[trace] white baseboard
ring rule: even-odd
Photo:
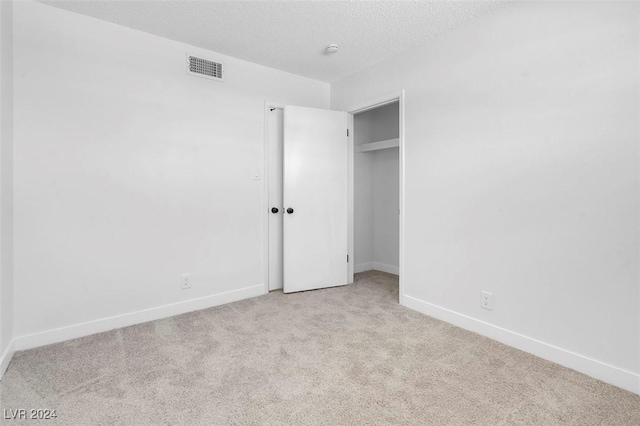
[[[389,265],[378,262],[373,262],[373,267],[372,269],[392,274],[397,275],[399,275],[399,268],[396,266]]]
[[[396,275],[399,275],[399,268],[396,266],[389,265],[378,262],[368,262],[370,263],[365,263],[357,265],[354,265],[354,273],[365,272],[365,271],[374,270],[380,271]]]
[[[518,349],[582,373],[634,393],[640,394],[640,375],[587,357],[488,323],[468,316],[418,299],[404,294],[404,306],[446,322],[477,333]]]
[[[11,340],[8,346],[5,350],[0,356],[0,380],[1,380],[8,367],[11,360],[14,354],[15,350],[15,340]]]
[[[265,294],[265,286],[262,284],[180,302],[120,315],[100,319],[32,334],[15,337],[15,350],[23,350],[60,342],[124,327],[173,316],[258,296]]]
[[[368,262],[370,263],[366,263],[354,265],[354,273],[359,273],[371,270],[373,269],[373,262]]]

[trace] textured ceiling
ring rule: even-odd
[[[169,1],[85,1],[50,0],[42,2],[58,7],[256,63],[323,81],[332,82],[393,56],[439,34],[457,27],[474,18],[491,11],[505,2],[496,0],[438,1],[206,1],[179,0]],[[338,43],[340,52],[330,55],[323,50],[330,43]]]

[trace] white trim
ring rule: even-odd
[[[359,273],[371,270],[373,270],[373,262],[368,262],[370,263],[365,263],[354,265],[354,273]]]
[[[346,110],[352,115],[398,101],[399,105],[399,133],[398,137],[399,141],[399,210],[399,267],[395,274],[399,275],[399,303],[404,306],[404,241],[405,225],[404,201],[405,181],[404,176],[405,162],[404,155],[405,137],[404,102],[405,90],[400,91],[376,98],[367,102],[356,105]],[[350,179],[353,179],[353,160],[350,161]],[[356,265],[354,268],[355,272],[362,272],[357,269],[365,265]],[[353,224],[350,230],[353,233]],[[351,198],[353,202],[353,193]],[[354,132],[352,131],[352,137]]]
[[[367,263],[359,264],[354,266],[355,272],[358,273],[372,270],[379,271],[396,275],[399,275],[399,267],[385,264],[378,262],[369,262]]]
[[[391,274],[398,275],[399,275],[399,267],[378,262],[373,262],[372,267],[373,270],[375,270]]]
[[[404,94],[404,90],[388,94],[354,106],[348,109],[348,114],[355,114],[364,112],[368,110],[380,107],[385,105],[391,103],[398,101]]]
[[[270,291],[269,272],[269,200],[269,124],[269,115],[271,103],[264,101],[264,123],[263,146],[263,191],[262,195],[263,217],[263,228],[262,232],[263,240],[263,277],[265,289],[264,288],[265,294]]]
[[[399,266],[398,270],[399,280],[399,304],[404,305],[404,283],[405,271],[404,267],[405,261],[405,108],[404,103],[405,91],[401,90],[398,95],[399,109],[399,198]]]
[[[264,294],[264,284],[252,286],[171,304],[139,311],[96,320],[22,336],[15,337],[15,350],[23,350],[60,342],[90,335],[115,329],[169,317],[245,299],[259,296]]]
[[[15,339],[11,340],[8,346],[4,352],[0,357],[0,380],[1,380],[8,367],[13,356],[15,352]]]
[[[493,339],[507,345],[569,368],[634,393],[640,394],[640,375],[590,358],[541,341],[515,332],[421,300],[408,295],[404,295],[405,306],[422,313]]]
[[[354,119],[352,114],[347,114],[348,125],[347,158],[348,165],[347,188],[347,234],[347,251],[349,258],[347,270],[348,274],[347,279],[347,283],[354,283],[354,277],[355,268],[354,263],[354,154]]]

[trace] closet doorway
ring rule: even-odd
[[[351,109],[354,148],[352,166],[351,183],[353,203],[352,208],[352,248],[354,273],[375,270],[400,276],[399,302],[402,303],[403,287],[402,270],[403,246],[402,242],[403,218],[403,135],[403,92]]]
[[[332,235],[329,250],[322,249],[308,258],[317,264],[322,264],[322,270],[326,272],[328,263],[319,258],[330,255],[335,257],[336,278],[326,278],[320,273],[310,275],[322,277],[320,281],[304,288],[290,288],[291,292],[353,283],[353,273],[376,270],[399,275],[399,302],[403,305],[404,213],[404,124],[403,91],[398,94],[383,98],[349,109],[347,115],[343,112],[284,106],[265,103],[265,199],[265,292],[281,289],[288,293],[286,282],[297,283],[303,278],[287,280],[287,266],[306,271],[311,269],[292,257],[302,252],[304,248],[316,247],[315,241]],[[304,231],[289,233],[289,235],[305,235],[297,244],[286,243],[287,227],[295,226],[292,220],[303,219],[303,213],[320,211],[319,207],[306,209],[299,199],[287,198],[287,164],[301,163],[293,151],[287,151],[287,135],[295,135],[295,128],[311,128],[329,118],[342,121],[344,134],[339,124],[330,139],[316,141],[315,147],[328,146],[327,141],[332,140],[342,147],[325,159],[326,167],[317,168],[317,179],[300,180],[289,174],[293,181],[306,186],[303,194],[312,194],[314,199],[323,206],[335,198],[323,214],[316,215],[332,227],[305,226]],[[319,197],[319,190],[307,187],[305,181],[332,182],[331,190]],[[310,171],[321,162],[321,156],[306,149],[310,155],[306,166],[296,168]],[[299,122],[286,131],[287,111],[293,113],[290,118]],[[327,122],[317,129],[309,131],[310,137],[319,134],[319,129],[333,127]],[[343,223],[341,217],[345,217],[344,228],[331,230],[337,222]],[[321,231],[315,239],[308,235],[308,230]],[[295,148],[300,142],[290,138],[289,145]],[[304,120],[296,120],[296,110],[302,113]],[[336,166],[345,164],[344,173]]]

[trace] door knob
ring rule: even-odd
[[[275,214],[279,212],[279,209],[275,207],[274,206],[271,210],[272,213]]]
[[[294,211],[294,209],[292,208],[287,208],[287,210],[286,210],[288,214],[292,214]]]

